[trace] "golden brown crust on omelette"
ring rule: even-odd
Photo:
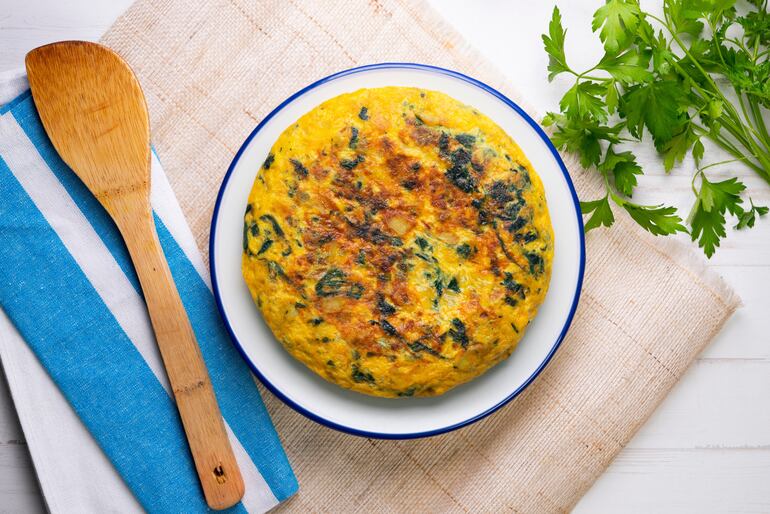
[[[327,380],[357,391],[378,396],[435,396],[480,374],[510,355],[545,296],[551,271],[553,236],[542,184],[521,150],[501,128],[482,114],[444,94],[412,88],[388,87],[362,90],[333,98],[306,114],[280,136],[258,174],[249,197],[244,226],[243,275],[272,332],[292,355]]]

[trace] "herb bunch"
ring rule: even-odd
[[[542,36],[549,59],[549,81],[563,72],[575,77],[574,85],[561,98],[560,113],[548,113],[542,123],[554,126],[553,141],[557,147],[578,153],[583,167],[595,166],[605,185],[605,196],[581,203],[586,230],[614,224],[614,209],[622,208],[644,229],[658,236],[687,231],[710,258],[726,234],[727,216],[735,217],[738,229],[754,226],[755,219],[768,213],[768,208],[743,201],[744,184],[736,178],[716,182],[708,180],[705,171],[712,166],[741,162],[770,184],[770,133],[763,117],[770,109],[770,17],[767,0],[746,0],[746,14],[738,16],[734,0],[665,0],[662,17],[643,11],[637,0],[608,0],[594,14],[592,27],[603,43],[604,55],[596,65],[582,73],[572,70],[565,56],[565,34],[558,8],[554,9],[548,33]],[[699,168],[693,178],[694,205],[687,220],[682,220],[674,207],[662,205],[640,205],[631,200],[639,175],[644,173],[633,152],[619,148],[625,143],[640,141],[648,133],[668,172],[690,152]],[[704,140],[709,140],[733,156],[731,160],[700,167],[704,156]]]

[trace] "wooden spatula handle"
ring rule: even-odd
[[[235,459],[202,355],[160,245],[151,212],[147,209],[135,212],[128,201],[123,209],[113,203],[112,210],[120,214],[114,217],[122,232],[137,272],[145,298],[157,341],[178,408],[207,503],[213,509],[223,509],[238,503],[244,494],[244,483]]]

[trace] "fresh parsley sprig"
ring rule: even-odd
[[[735,229],[752,228],[756,219],[768,213],[768,207],[756,206],[750,198],[747,210],[741,197],[746,186],[735,177],[721,182],[710,182],[703,171],[726,161],[699,168],[692,179],[696,201],[685,223],[673,207],[640,205],[630,201],[642,170],[632,152],[618,150],[623,143],[642,140],[648,132],[667,172],[690,153],[699,167],[705,155],[703,140],[709,140],[736,158],[728,162],[741,161],[770,185],[770,136],[764,117],[770,108],[770,17],[767,0],[746,0],[746,14],[738,16],[734,0],[665,0],[662,17],[643,11],[636,0],[607,0],[594,14],[592,28],[598,34],[606,53],[596,65],[580,74],[569,66],[565,52],[565,31],[558,8],[554,9],[547,34],[541,36],[549,58],[548,81],[560,74],[573,75],[574,83],[559,102],[560,113],[548,112],[542,123],[554,126],[553,141],[557,147],[577,153],[584,167],[594,167],[602,175],[606,194],[600,199],[581,202],[586,230],[614,224],[613,205],[626,211],[639,225],[657,236],[687,231],[710,258],[726,234],[727,214],[738,219]]]

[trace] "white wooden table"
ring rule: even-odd
[[[576,513],[653,512],[770,512],[770,300],[770,217],[753,230],[732,234],[709,264],[736,288],[745,304],[650,419],[578,505]],[[541,112],[554,109],[566,84],[546,82],[546,59],[539,36],[547,27],[554,1],[538,0],[430,0],[470,42],[504,71],[532,106]],[[25,53],[38,45],[62,39],[97,39],[132,0],[0,0],[0,71],[22,66]],[[44,506],[24,440],[3,377],[0,381],[0,512],[37,512]],[[643,201],[666,202],[688,211],[692,198],[689,186],[693,163],[689,162],[666,177],[656,156],[648,150],[641,157],[648,175],[643,179],[638,196]],[[576,70],[600,54],[600,46],[590,30],[590,18],[602,0],[561,0],[560,7],[568,30],[567,53]],[[770,205],[770,188],[746,170],[738,169],[758,204]],[[650,0],[642,4],[654,9],[663,2]],[[711,153],[712,160],[719,160],[720,154]]]

